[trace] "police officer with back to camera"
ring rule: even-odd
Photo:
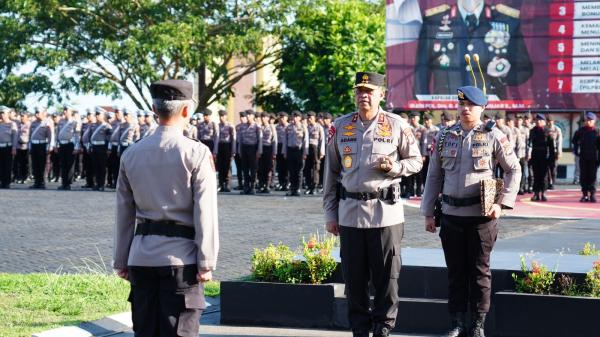
[[[574,146],[574,153],[579,157],[580,167],[580,182],[582,193],[581,202],[596,202],[596,183],[598,167],[600,166],[600,132],[595,125],[597,117],[594,112],[588,110],[585,114],[584,125],[574,134],[572,142]]]
[[[486,314],[490,307],[491,284],[490,255],[498,234],[497,223],[503,209],[513,209],[521,175],[519,163],[513,147],[506,136],[490,122],[486,125],[480,121],[481,115],[488,101],[482,90],[471,86],[464,86],[457,90],[459,105],[460,122],[440,133],[436,140],[436,149],[431,154],[428,177],[421,205],[421,213],[425,218],[426,230],[435,234],[434,204],[440,193],[442,194],[442,207],[440,236],[448,271],[448,307],[452,320],[452,327],[446,336],[459,337],[467,337],[466,314],[467,310],[471,311],[471,326],[469,336],[483,337]],[[504,170],[504,187],[497,202],[489,213],[483,216],[480,201],[480,180],[493,178],[494,160],[497,160]]]
[[[384,96],[384,75],[370,72],[358,72],[356,76],[354,91],[358,111],[335,119],[327,146],[323,203],[327,231],[335,235],[340,234],[342,266],[348,301],[348,316],[353,336],[369,336],[369,330],[373,329],[375,337],[388,336],[395,323],[399,304],[398,281],[401,266],[400,245],[403,236],[404,220],[399,183],[401,178],[419,172],[422,167],[422,160],[416,139],[410,126],[396,115],[384,111],[379,105]],[[369,280],[375,289],[374,305],[371,309],[369,291]]]
[[[520,27],[520,11],[503,4],[487,5],[484,0],[459,0],[453,5],[444,4],[425,10],[417,51],[415,71],[415,95],[452,94],[453,85],[462,83],[475,84],[470,73],[471,68],[463,63],[463,56],[467,53],[476,53],[480,54],[488,94],[496,95],[500,99],[506,99],[506,86],[515,86],[525,82],[531,77],[533,69]]]
[[[118,275],[130,281],[133,329],[136,337],[166,337],[170,336],[197,337],[199,333],[199,322],[201,313],[205,306],[203,283],[211,279],[216,265],[219,243],[218,228],[216,179],[212,155],[209,149],[199,141],[183,136],[183,129],[193,111],[192,82],[178,80],[166,80],[153,83],[150,88],[153,99],[153,109],[159,117],[160,126],[151,134],[132,145],[123,153],[117,185],[117,203],[113,267]]]

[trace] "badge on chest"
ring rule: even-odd
[[[343,164],[346,169],[352,168],[353,162],[352,156],[348,155],[345,155],[343,159]]]

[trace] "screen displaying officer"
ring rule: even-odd
[[[396,115],[384,111],[379,105],[385,95],[383,75],[370,72],[358,72],[356,76],[354,90],[358,111],[337,118],[334,122],[327,147],[323,203],[327,231],[335,235],[340,234],[342,266],[348,301],[348,316],[353,336],[367,337],[372,328],[376,337],[388,336],[395,323],[399,304],[398,281],[401,266],[400,247],[403,231],[404,218],[399,185],[401,178],[419,172],[423,166],[419,148],[411,127]],[[375,289],[374,304],[370,306],[369,280]]]
[[[421,213],[425,218],[426,230],[435,234],[434,204],[437,198],[442,194],[442,207],[440,236],[448,271],[448,307],[452,320],[451,329],[446,336],[467,336],[467,331],[465,314],[470,308],[472,325],[468,336],[483,337],[486,314],[490,307],[491,284],[490,255],[497,237],[497,220],[501,214],[501,209],[513,209],[521,175],[519,163],[512,145],[505,134],[491,124],[481,123],[481,115],[487,104],[487,97],[479,88],[465,85],[457,90],[459,105],[460,122],[440,133],[436,140],[437,147],[431,154],[428,177],[421,205]],[[480,181],[492,178],[495,159],[504,169],[504,187],[496,204],[494,204],[491,211],[483,216],[480,201]]]
[[[199,319],[205,306],[203,282],[210,280],[216,265],[219,246],[217,207],[217,186],[213,160],[210,150],[202,143],[184,136],[183,129],[193,111],[192,82],[180,80],[166,80],[153,83],[150,87],[154,110],[159,117],[160,124],[153,133],[132,145],[122,155],[117,186],[117,203],[113,266],[117,274],[131,283],[130,299],[134,334],[138,337],[173,336],[195,337],[199,335]]]
[[[452,94],[452,89],[463,83],[473,84],[470,68],[465,63],[463,57],[466,53],[476,53],[480,56],[488,94],[495,95],[500,99],[507,99],[506,86],[515,86],[525,82],[532,76],[533,68],[520,28],[520,11],[502,4],[488,5],[482,0],[459,0],[453,5],[443,4],[425,11],[417,49],[415,76],[415,95]]]

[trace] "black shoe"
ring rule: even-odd
[[[589,198],[589,202],[596,203],[597,201],[595,196],[595,192],[592,192]]]
[[[352,332],[352,336],[355,337],[369,337],[369,330],[364,331],[362,330],[353,330]]]
[[[57,190],[65,190],[69,189],[70,191],[70,187],[67,188],[67,186],[62,185],[58,187]]]
[[[105,189],[105,187],[100,187],[99,186],[98,191],[104,191]]]
[[[450,313],[451,319],[452,320],[451,325],[451,329],[446,333],[445,337],[467,337],[466,317],[464,312],[459,312],[457,313]]]
[[[373,335],[373,337],[388,337],[391,331],[391,329],[388,325],[384,324],[376,324],[374,328]]]
[[[548,187],[548,190],[554,190],[554,187],[551,183]]]
[[[547,200],[547,198],[543,192],[541,193],[541,197],[540,199],[542,202],[546,202]]]
[[[589,201],[588,197],[587,192],[583,192],[583,194],[579,201],[581,202],[585,202]]]
[[[99,187],[95,186],[93,187],[92,188],[93,191],[98,191],[99,189]]]
[[[538,191],[537,193],[536,191],[534,195],[531,199],[531,201],[539,201],[540,199]]]
[[[523,195],[526,193],[522,190],[519,190],[517,194],[519,195]]]
[[[234,187],[234,191],[235,190],[241,191],[242,189],[242,187],[241,186],[238,186]]]
[[[486,313],[473,313],[472,316],[472,327],[471,327],[469,336],[474,337],[485,337],[484,326],[485,325]]]
[[[265,188],[260,192],[266,194],[271,194],[271,190],[269,188]]]
[[[289,191],[289,188],[287,187],[283,187],[279,190],[281,191],[285,191],[285,192]]]
[[[230,190],[226,185],[224,185],[221,191],[222,192],[231,192],[231,188]]]

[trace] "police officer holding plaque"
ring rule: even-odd
[[[487,97],[480,88],[465,86],[457,90],[459,105],[460,122],[440,132],[436,139],[436,148],[431,155],[428,175],[421,205],[421,213],[425,218],[426,230],[435,234],[434,204],[437,198],[442,194],[441,225],[440,235],[448,271],[448,307],[452,320],[452,327],[446,336],[453,337],[467,337],[466,312],[470,310],[472,325],[468,336],[483,337],[486,314],[489,310],[491,289],[490,255],[498,234],[497,221],[503,209],[511,209],[514,205],[521,175],[519,161],[514,152],[514,148],[506,136],[491,122],[485,124],[481,122],[481,115],[487,104]],[[481,198],[481,181],[492,178],[495,159],[504,170],[504,186],[496,202],[486,214],[482,213]]]
[[[495,95],[500,99],[506,99],[506,86],[514,86],[525,82],[531,77],[533,69],[522,35],[520,25],[520,11],[503,4],[488,5],[482,0],[459,0],[453,5],[444,4],[425,10],[417,52],[415,74],[415,95],[452,94],[452,89],[462,83],[471,83],[470,67],[463,62],[463,56],[467,53],[476,53],[480,55],[483,74],[488,85],[487,94]],[[434,91],[429,91],[431,83]]]
[[[388,336],[395,323],[399,304],[398,281],[401,264],[400,251],[404,220],[402,203],[400,199],[400,179],[419,172],[422,167],[422,160],[417,141],[410,126],[398,116],[384,111],[378,105],[384,97],[384,75],[370,72],[358,72],[355,81],[355,97],[358,111],[337,118],[330,130],[326,153],[323,205],[325,213],[327,231],[340,236],[342,265],[348,301],[348,316],[353,336],[367,337],[372,328],[374,337]],[[369,293],[369,280],[375,288],[373,307],[371,309]]]

